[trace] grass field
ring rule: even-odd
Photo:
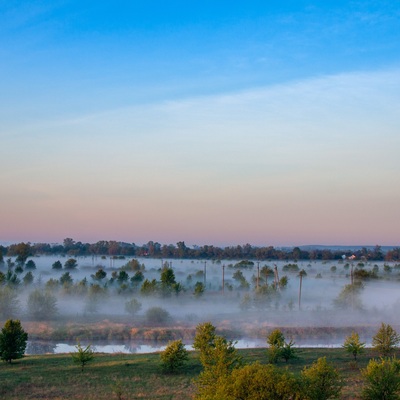
[[[28,356],[20,360],[15,360],[11,365],[6,363],[0,364],[0,399],[6,400],[37,399],[125,399],[191,399],[195,389],[192,381],[202,369],[196,353],[192,352],[185,370],[178,374],[166,374],[161,371],[159,354],[95,354],[95,359],[81,372],[80,366],[74,365],[69,354],[58,355]],[[277,365],[283,368],[288,367],[290,371],[297,373],[317,359],[324,356],[338,368],[344,380],[342,399],[359,399],[362,386],[362,379],[359,368],[365,368],[370,358],[379,356],[372,350],[367,348],[365,354],[361,355],[357,363],[352,362],[352,357],[340,349],[314,349],[302,349],[298,359],[287,363],[281,362]],[[247,363],[257,361],[265,364],[267,360],[265,349],[248,349],[239,351]]]

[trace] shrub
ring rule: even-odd
[[[126,302],[125,305],[125,311],[132,316],[136,314],[140,311],[142,307],[142,303],[137,300],[138,299],[133,298],[132,299]]]
[[[171,319],[171,317],[169,313],[164,309],[160,307],[152,307],[147,310],[146,315],[146,319],[148,323],[153,324],[163,324],[168,323]]]
[[[188,352],[185,347],[181,340],[175,340],[177,341],[170,342],[164,351],[160,354],[162,369],[166,372],[174,372],[183,368],[185,363],[188,359]]]
[[[341,392],[342,384],[339,374],[335,368],[326,361],[326,357],[322,357],[317,360],[312,366],[304,368],[301,374],[302,378],[304,399],[311,400],[325,400],[333,398],[338,398]]]
[[[400,384],[400,362],[395,359],[387,359],[373,360],[372,358],[366,368],[362,370],[362,374],[365,380],[365,385],[362,392],[363,399],[368,400],[384,399],[387,400],[394,400],[399,398]]]
[[[219,381],[215,393],[206,399],[217,399],[234,400],[238,399],[249,400],[253,399],[262,400],[278,399],[283,400],[298,398],[294,396],[298,393],[299,384],[293,376],[286,371],[282,371],[272,365],[263,365],[255,363],[233,370],[231,375],[226,378]]]

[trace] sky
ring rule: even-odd
[[[371,245],[399,245],[400,232],[400,129],[400,2],[391,0],[369,1],[154,1],[0,0],[0,242],[60,242],[68,236],[78,241],[118,240],[140,244],[151,240],[167,244],[183,240],[188,245],[224,245],[243,244],[283,246],[310,244]]]

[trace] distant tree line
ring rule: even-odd
[[[166,245],[151,241],[142,245],[131,243],[112,241],[99,241],[95,243],[83,243],[66,237],[62,244],[36,243],[23,243],[13,244],[7,247],[0,245],[0,264],[5,262],[5,257],[17,257],[17,263],[24,264],[28,257],[35,255],[55,255],[64,254],[70,256],[133,256],[138,257],[190,259],[212,259],[216,260],[229,259],[274,260],[339,260],[344,256],[349,257],[354,255],[358,260],[373,261],[400,261],[400,247],[396,247],[384,252],[379,244],[373,248],[364,247],[356,250],[310,249],[303,249],[299,247],[287,248],[276,248],[272,246],[253,246],[249,244],[223,247],[208,245],[187,247],[184,241],[179,241],[176,245],[170,244]]]

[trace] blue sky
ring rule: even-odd
[[[132,2],[44,1],[0,1],[0,159],[1,211],[0,241],[59,241],[66,237],[87,241],[114,239],[140,243],[146,241],[230,244],[243,243],[283,245],[311,243],[330,244],[397,244],[400,231],[398,226],[400,191],[396,183],[400,166],[397,154],[400,147],[400,3],[392,1],[331,1],[206,2]]]

